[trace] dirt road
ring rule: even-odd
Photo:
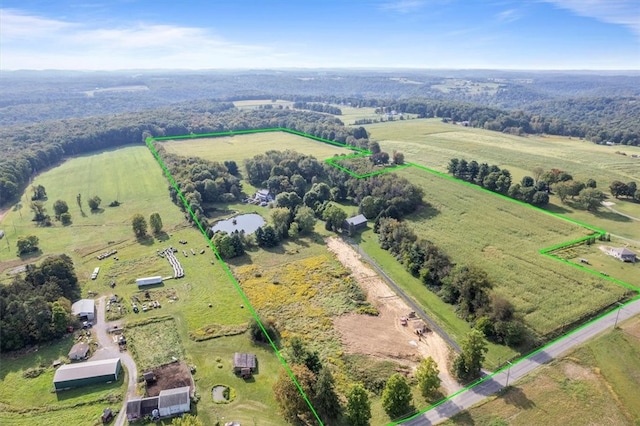
[[[127,351],[120,352],[118,345],[106,330],[117,323],[105,323],[105,295],[97,300],[96,308],[97,310],[97,320],[94,328],[100,347],[91,358],[91,360],[96,360],[120,357],[122,364],[126,367],[128,374],[128,385],[126,394],[121,408],[115,421],[114,426],[123,426],[126,422],[126,405],[129,398],[136,396],[137,374],[137,369],[135,363]]]
[[[403,300],[390,289],[381,277],[362,261],[360,256],[351,246],[341,239],[332,237],[326,240],[329,249],[345,267],[350,269],[354,278],[367,294],[367,300],[379,310],[379,316],[368,316],[352,314],[342,316],[333,322],[339,332],[347,352],[370,355],[377,358],[391,360],[413,367],[424,357],[431,356],[438,364],[443,387],[448,395],[462,388],[448,372],[450,357],[450,348],[438,334],[430,332],[421,337],[415,334],[410,323],[403,327],[398,319],[412,310]]]

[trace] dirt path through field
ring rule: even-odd
[[[332,237],[326,240],[328,249],[335,254],[340,262],[351,271],[353,276],[367,294],[367,298],[379,311],[378,317],[353,314],[343,315],[335,320],[334,324],[348,353],[366,354],[377,358],[391,360],[413,367],[417,366],[420,359],[430,356],[438,363],[443,387],[448,395],[462,388],[448,372],[450,350],[445,341],[435,333],[431,332],[419,338],[413,331],[411,324],[402,327],[399,318],[408,314],[411,310],[407,304],[391,290],[375,272],[361,260],[360,255],[341,239]]]

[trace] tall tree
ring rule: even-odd
[[[33,211],[34,215],[33,221],[38,222],[42,222],[46,220],[47,220],[48,216],[46,213],[46,208],[44,207],[44,203],[41,201],[33,201],[30,205],[31,210]]]
[[[347,404],[345,410],[345,416],[350,426],[369,426],[370,422],[369,421],[371,417],[371,408],[369,398],[366,389],[361,384],[357,383],[351,387],[346,396],[347,398]]]
[[[312,419],[312,412],[307,402],[303,397],[295,383],[289,376],[286,370],[282,368],[279,373],[278,379],[273,387],[274,396],[280,411],[286,421],[293,424],[297,424],[303,419]],[[315,375],[304,365],[291,365],[291,370],[297,381],[307,398],[311,396],[316,379]]]
[[[580,193],[578,197],[577,201],[580,206],[585,209],[593,212],[597,211],[606,197],[605,194],[598,190],[593,188],[584,188]]]
[[[466,382],[478,378],[481,373],[482,364],[485,358],[485,354],[488,350],[487,343],[482,331],[473,328],[467,335],[461,346],[462,351],[454,360],[453,366],[455,376],[460,380]]]
[[[147,222],[144,217],[140,213],[133,215],[132,221],[132,225],[135,236],[139,238],[143,237],[147,235]]]
[[[330,424],[341,415],[342,409],[338,396],[335,390],[335,381],[330,371],[327,367],[323,367],[320,371],[314,388],[314,407],[325,424]]]
[[[416,377],[420,391],[424,398],[427,399],[433,396],[438,389],[441,383],[441,379],[439,377],[439,370],[437,364],[432,357],[428,357],[422,360],[416,371]]]
[[[339,207],[331,203],[324,211],[322,216],[327,224],[327,228],[332,230],[337,231],[342,228],[344,222],[347,218],[346,212]]]
[[[158,234],[162,231],[163,225],[161,218],[159,213],[155,212],[150,215],[149,222],[149,224],[151,227],[153,233],[157,235]]]
[[[39,249],[38,246],[39,240],[37,236],[30,235],[32,236],[20,237],[17,242],[18,255],[21,255],[37,251]]]
[[[309,207],[305,206],[300,206],[297,211],[294,220],[298,224],[299,228],[299,232],[302,234],[308,234],[313,232],[315,226],[316,220],[313,210]]]
[[[392,420],[411,414],[414,410],[412,402],[412,397],[411,390],[404,376],[398,373],[395,373],[388,379],[382,394],[382,404],[385,411]]]

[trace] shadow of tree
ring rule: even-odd
[[[528,399],[526,395],[521,388],[509,386],[509,387],[505,389],[503,396],[504,401],[509,404],[521,409],[530,409],[536,406],[534,402]]]

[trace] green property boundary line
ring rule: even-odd
[[[490,374],[447,397],[406,418],[389,423],[389,425],[399,425],[443,404],[459,394],[476,386],[490,379],[507,368],[515,365],[533,356],[558,342],[567,338],[593,323],[635,301],[640,299],[640,288],[578,264],[570,262],[553,254],[554,251],[581,243],[591,238],[605,235],[606,231],[580,221],[563,216],[486,189],[446,174],[415,163],[409,163],[383,169],[365,174],[358,174],[337,163],[340,160],[364,157],[373,154],[368,150],[351,146],[283,127],[266,128],[197,134],[156,137],[148,137],[145,141],[147,146],[154,156],[197,226],[205,238],[209,246],[222,265],[225,272],[271,345],[278,359],[281,363],[308,405],[319,424],[324,425],[309,399],[275,344],[267,333],[256,312],[226,263],[219,254],[201,223],[197,219],[195,215],[171,174],[153,145],[155,141],[186,140],[241,135],[257,133],[282,132],[296,135],[338,147],[347,149],[355,152],[354,154],[329,158],[323,161],[356,178],[364,178],[394,171],[410,167],[415,167],[433,175],[463,184],[543,213],[587,229],[593,234],[575,240],[540,249],[538,254],[557,260],[581,270],[585,271],[636,292],[638,296],[624,304],[618,306],[556,339],[548,343],[544,346],[512,362],[510,366],[506,366]]]

